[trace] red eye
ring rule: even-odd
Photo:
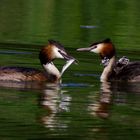
[[[98,47],[96,46],[95,44],[94,49]]]

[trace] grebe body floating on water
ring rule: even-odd
[[[76,50],[79,51],[86,51],[93,52],[99,54],[102,60],[103,66],[104,64],[104,69],[101,75],[100,79],[102,82],[107,81],[113,80],[122,81],[140,81],[140,61],[133,62],[129,62],[129,60],[128,59],[124,57],[122,58],[117,62],[116,61],[116,51],[114,46],[110,39],[105,39],[105,40],[91,44],[90,47],[86,48],[80,48]]]
[[[41,63],[45,70],[46,71],[41,71],[33,68],[15,67],[9,66],[11,67],[5,66],[7,67],[0,67],[0,81],[14,81],[18,82],[27,81],[33,82],[31,81],[40,82],[44,82],[59,83],[62,75],[67,68],[74,62],[76,61],[72,56],[68,55],[63,46],[58,42],[53,40],[49,40],[47,46],[46,46],[40,51],[39,58]],[[57,69],[53,63],[53,60],[57,58],[65,59],[66,60],[66,64],[63,67],[61,72]]]

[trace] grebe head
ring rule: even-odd
[[[76,50],[79,51],[88,51],[100,54],[101,58],[104,58],[105,57],[109,59],[113,57],[115,54],[115,49],[110,39],[105,39],[105,40],[98,42],[96,42],[90,45],[90,47],[86,48],[80,48]]]
[[[49,75],[50,79],[49,77],[50,81],[51,79],[55,79],[55,81],[59,81],[65,71],[72,63],[76,62],[76,59],[68,54],[65,50],[63,46],[64,45],[62,45],[58,42],[53,40],[49,40],[47,46],[46,46],[40,51],[39,58],[41,63],[46,71]],[[66,64],[62,67],[62,69],[60,73],[58,69],[57,69],[53,63],[53,60],[57,58],[64,59],[66,60]]]
[[[67,60],[74,59],[72,56],[68,55],[63,46],[63,44],[62,46],[59,42],[52,40],[48,40],[48,42],[47,46],[46,46],[40,51],[39,58],[41,62],[41,64],[44,64],[52,62],[54,59],[59,58]]]

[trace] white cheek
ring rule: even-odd
[[[54,48],[53,52],[54,50],[54,54],[55,58],[65,58],[59,53],[59,49],[58,48]]]
[[[97,53],[101,53],[99,51],[99,49],[95,48],[97,49],[92,49],[91,52]]]
[[[101,53],[103,46],[103,44],[99,44],[98,43],[97,48],[91,50],[91,52],[97,53]]]

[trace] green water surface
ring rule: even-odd
[[[50,140],[54,139],[77,140],[138,140],[140,137],[140,104],[139,100],[140,94],[140,90],[139,83],[128,84],[124,83],[100,83],[99,79],[103,68],[97,55],[90,53],[82,53],[76,52],[76,48],[87,47],[93,42],[107,38],[111,38],[117,50],[117,57],[127,56],[131,61],[136,60],[140,60],[140,31],[140,14],[139,9],[140,5],[140,1],[136,0],[128,0],[126,1],[118,0],[47,0],[0,0],[0,66],[20,66],[37,68],[41,70],[42,68],[38,59],[38,55],[41,48],[46,44],[48,39],[52,39],[60,41],[64,45],[66,50],[79,61],[78,65],[73,65],[64,73],[61,87],[47,85],[43,86],[31,84],[9,83],[0,82],[0,140]],[[65,61],[56,59],[55,64],[60,70]]]

